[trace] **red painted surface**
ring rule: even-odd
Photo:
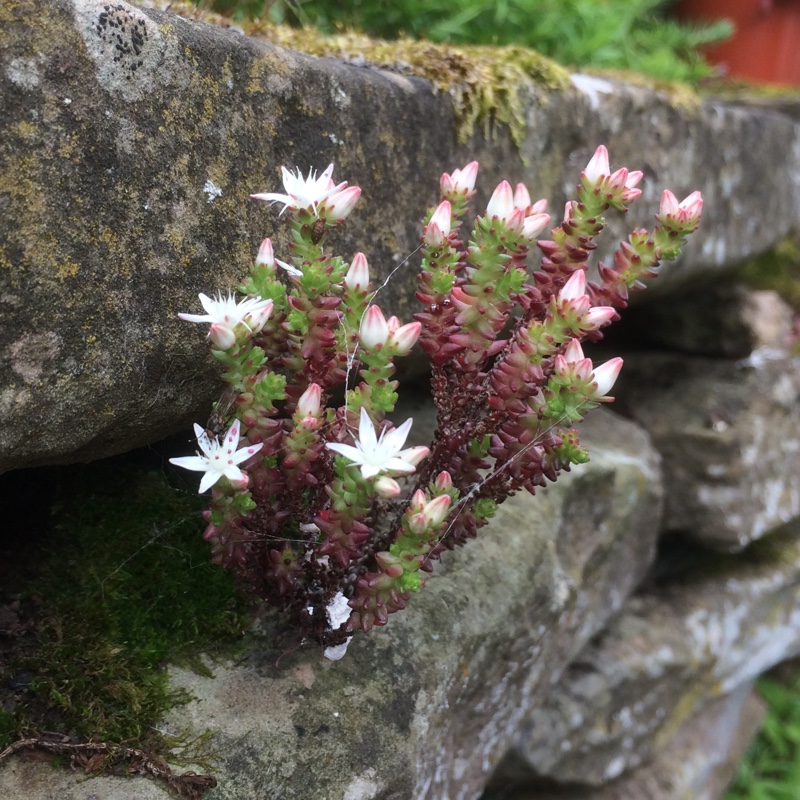
[[[719,45],[707,49],[709,61],[722,67],[728,76],[766,83],[800,85],[800,0],[682,0],[676,6],[676,15],[687,21],[706,21],[725,18],[732,20],[736,28],[733,38]]]

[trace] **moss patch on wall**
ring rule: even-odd
[[[201,502],[195,491],[159,469],[139,464],[129,458],[119,458],[47,473],[57,477],[58,486],[47,532],[23,552],[10,552],[15,567],[0,586],[0,617],[8,622],[0,656],[0,709],[0,749],[18,736],[53,730],[79,740],[92,739],[162,751],[176,743],[166,740],[156,727],[165,711],[192,698],[169,687],[165,666],[175,662],[203,671],[199,653],[229,655],[240,640],[247,621],[245,601],[236,595],[230,575],[210,563],[208,547],[202,538]]]

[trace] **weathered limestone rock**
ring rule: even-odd
[[[763,704],[746,688],[713,700],[700,713],[683,724],[666,746],[642,766],[602,787],[590,787],[577,785],[563,786],[538,783],[513,790],[488,793],[482,800],[643,800],[719,800],[734,775],[738,761],[743,755],[763,719]]]
[[[421,79],[295,53],[200,23],[118,2],[112,6],[95,0],[19,0],[0,7],[0,267],[0,308],[5,322],[0,333],[0,470],[89,459],[129,450],[203,419],[220,388],[201,333],[176,320],[176,312],[197,308],[197,291],[210,293],[236,285],[264,234],[275,237],[280,254],[288,240],[275,211],[247,200],[251,192],[278,189],[279,165],[321,168],[335,160],[338,175],[363,187],[364,200],[352,222],[334,241],[347,257],[362,248],[382,279],[418,245],[417,221],[434,201],[439,173],[477,157],[482,163],[481,196],[484,200],[500,176],[523,180],[558,209],[598,142],[608,144],[615,163],[645,170],[645,195],[637,211],[614,229],[620,234],[634,224],[650,224],[664,185],[683,195],[698,187],[707,198],[703,228],[682,262],[656,282],[666,291],[699,274],[722,269],[777,242],[799,217],[800,151],[797,122],[784,114],[709,101],[695,108],[679,107],[666,95],[577,75],[568,90],[530,87],[521,100],[528,126],[518,151],[503,128],[490,142],[478,134],[458,145],[451,99]],[[381,302],[406,319],[412,312],[413,269],[398,271]]]
[[[632,354],[627,358],[619,386],[615,387],[619,407],[649,431],[664,461],[666,494],[664,529],[683,532],[706,545],[723,550],[737,550],[800,514],[800,360],[781,350],[760,350],[744,361],[716,360],[665,353]]]
[[[219,787],[208,794],[208,800],[383,798],[434,800],[478,798],[493,768],[511,745],[522,719],[544,702],[569,661],[601,630],[641,579],[652,558],[660,506],[658,459],[640,430],[608,413],[597,412],[584,437],[594,458],[534,498],[520,495],[502,506],[492,526],[468,546],[446,556],[435,577],[387,627],[353,639],[343,660],[329,663],[307,648],[293,654],[275,640],[271,620],[244,663],[215,666],[213,679],[173,668],[172,681],[195,692],[198,701],[172,713],[166,723],[172,731],[218,729],[214,741],[219,753]],[[91,797],[138,800],[160,796],[149,782],[100,778],[84,784],[43,764],[13,762],[12,769],[0,769],[0,796],[31,800],[56,795],[64,800],[87,800]]]
[[[800,522],[795,522],[749,549],[746,555],[724,556],[696,553],[694,570],[662,587],[649,589],[629,600],[623,613],[572,663],[545,707],[532,713],[517,744],[517,755],[526,760],[532,773],[562,782],[600,786],[656,756],[690,718],[712,700],[737,692],[748,692],[753,680],[765,670],[800,653]]]

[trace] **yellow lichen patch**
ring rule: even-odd
[[[58,261],[54,260],[51,261],[51,265],[57,276],[61,279],[71,278],[76,276],[80,270],[80,265],[68,258],[63,259]]]

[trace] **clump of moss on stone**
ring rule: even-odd
[[[478,126],[488,135],[495,122],[508,125],[514,142],[520,145],[526,126],[523,98],[537,86],[565,89],[569,82],[569,73],[554,62],[527,48],[515,46],[496,47],[476,45],[452,46],[404,38],[394,41],[374,39],[353,31],[342,32],[332,36],[325,36],[315,30],[273,25],[264,21],[254,21],[245,25],[245,32],[254,37],[317,56],[334,57],[359,63],[367,62],[386,68],[425,78],[439,91],[449,94],[454,106],[459,141],[464,142]]]
[[[793,308],[796,312],[800,314],[800,231],[792,234],[767,252],[746,262],[738,271],[738,278],[756,289],[770,289],[779,293]]]
[[[226,573],[209,563],[208,547],[202,539],[198,497],[187,488],[174,488],[160,470],[113,459],[61,473],[58,497],[53,509],[53,529],[33,557],[30,582],[24,589],[0,600],[28,608],[33,622],[20,637],[18,652],[3,677],[28,685],[14,699],[14,712],[0,718],[0,733],[6,740],[43,730],[61,732],[73,737],[119,743],[162,752],[173,744],[157,731],[158,721],[166,711],[191,699],[188,694],[170,688],[165,668],[168,663],[181,663],[200,668],[200,652],[230,653],[240,639],[246,623],[245,607]]]

